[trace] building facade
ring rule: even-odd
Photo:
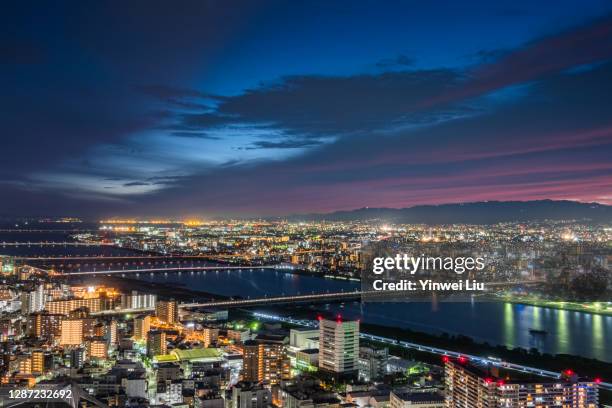
[[[335,320],[321,319],[319,323],[319,369],[323,371],[342,376],[351,375],[357,375],[358,367],[359,343],[359,321],[346,321],[339,318]]]

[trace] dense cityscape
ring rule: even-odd
[[[0,43],[0,389],[1,408],[612,408],[612,0],[521,1],[231,0],[154,0],[102,1],[58,0],[51,2],[3,1]]]
[[[70,388],[87,405],[112,406],[159,406],[225,408],[304,407],[517,407],[540,406],[596,407],[612,386],[605,380],[610,373],[609,360],[578,360],[571,367],[566,360],[521,360],[519,348],[498,354],[435,337],[423,342],[368,325],[342,307],[361,302],[359,281],[365,267],[364,254],[372,244],[383,243],[413,250],[466,250],[490,258],[486,272],[497,280],[538,279],[558,270],[554,294],[547,285],[512,287],[486,295],[489,301],[592,314],[604,319],[606,329],[612,316],[612,303],[563,299],[565,289],[595,279],[604,271],[603,294],[608,297],[611,226],[569,222],[504,223],[495,225],[397,225],[375,220],[365,222],[189,221],[112,219],[93,224],[71,219],[22,219],[2,229],[2,285],[0,289],[0,336],[2,351],[2,385],[59,390]],[[268,293],[258,298],[242,293],[232,296],[214,292],[214,287],[190,288],[173,282],[165,283],[154,277],[211,274],[238,275],[251,271],[354,284],[351,289],[305,293]],[[534,340],[551,335],[541,328],[529,328]]]

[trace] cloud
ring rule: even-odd
[[[397,68],[404,69],[407,67],[412,67],[415,63],[415,59],[404,55],[400,55],[395,58],[389,59],[383,59],[376,63],[376,66],[381,69],[390,69]]]
[[[402,207],[416,204],[499,199],[577,198],[586,201],[600,201],[604,191],[612,191],[612,168],[609,163],[612,147],[612,106],[606,103],[608,96],[605,90],[612,86],[612,63],[606,63],[578,73],[557,72],[531,84],[525,95],[476,114],[436,123],[425,127],[402,129],[392,133],[383,133],[374,127],[366,132],[354,132],[289,160],[257,163],[234,163],[231,167],[194,174],[178,181],[164,194],[159,197],[160,205],[177,200],[178,207],[193,208],[195,203],[205,201],[209,212],[243,214],[276,214],[290,212],[328,211],[366,206],[385,206]],[[286,125],[292,122],[280,115],[278,121]]]
[[[244,36],[228,41],[248,13],[194,13],[159,3],[143,8],[130,5],[120,16],[105,6],[88,28],[90,9],[75,9],[73,26],[65,28],[77,46],[64,48],[43,68],[12,69],[0,79],[13,87],[0,113],[4,141],[2,179],[16,180],[6,192],[8,211],[31,209],[40,202],[79,213],[78,202],[86,203],[90,210],[164,213],[190,211],[242,214],[279,214],[371,206],[406,206],[418,203],[514,198],[609,197],[612,114],[608,89],[612,88],[612,25],[607,18],[512,48],[478,52],[468,65],[432,64],[417,53],[419,65],[393,47],[382,61],[378,50],[369,61],[351,61],[343,69],[319,71],[321,66],[332,65],[323,52],[311,69],[301,69],[300,60],[279,67],[263,64],[244,74],[234,73],[245,60],[234,55],[232,45],[243,47]],[[233,81],[241,75],[248,88],[218,95],[205,87]]]
[[[173,136],[185,138],[195,138],[199,139],[216,140],[220,140],[221,138],[217,136],[210,135],[202,132],[194,132],[180,131],[176,131],[171,133],[172,137]]]
[[[345,77],[315,76],[296,76],[286,77],[277,82],[246,91],[239,95],[228,97],[220,101],[216,111],[199,114],[184,114],[177,118],[179,128],[206,129],[243,123],[258,126],[274,126],[296,136],[319,138],[323,135],[329,137],[388,129],[396,126],[436,122],[441,116],[440,111],[418,112],[414,110],[424,98],[429,98],[458,86],[463,76],[460,72],[445,69],[402,72],[393,72]],[[466,106],[446,107],[442,111],[453,117],[472,113]]]
[[[612,57],[612,17],[605,17],[593,23],[569,30],[559,34],[539,39],[511,52],[489,64],[485,64],[474,67],[469,74],[469,79],[463,85],[448,92],[443,92],[436,96],[422,101],[421,108],[430,108],[435,106],[478,96],[491,91],[516,84],[539,79],[545,75],[551,74],[577,66],[608,60]]]
[[[498,60],[512,52],[512,50],[506,49],[484,49],[478,51],[475,53],[468,55],[468,58],[476,60],[477,63],[492,63]]]
[[[170,105],[173,106],[190,110],[205,110],[210,109],[210,106],[200,103],[192,102],[176,99],[169,98],[171,99],[166,99],[165,102]]]
[[[142,85],[135,88],[144,94],[158,98],[162,100],[167,100],[175,98],[215,98],[211,95],[194,89],[175,87],[164,85]]]
[[[323,142],[318,140],[285,140],[276,142],[266,141],[262,141],[254,142],[251,146],[245,148],[247,149],[291,149],[309,147],[317,146],[323,144]]]

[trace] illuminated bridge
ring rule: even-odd
[[[0,233],[89,233],[100,231],[96,229],[19,229],[11,228],[13,229],[1,228]]]
[[[203,254],[185,255],[169,254],[167,255],[108,255],[58,256],[37,257],[33,256],[27,257],[15,257],[16,260],[25,261],[84,261],[108,261],[131,260],[139,260],[143,261],[152,260],[185,260],[198,259],[205,260],[210,259],[261,258],[267,256],[254,256],[239,254]],[[334,252],[334,250],[302,250],[289,253],[292,255],[298,255]],[[32,243],[2,243],[2,245],[30,245],[35,246],[41,244],[37,242]],[[113,246],[113,243],[94,243],[88,244],[93,246],[100,245]],[[62,246],[66,243],[50,242],[44,245],[53,245]],[[125,248],[117,246],[118,249],[132,250],[132,248]],[[74,241],[73,244],[79,244]]]
[[[177,306],[182,309],[197,308],[231,308],[255,306],[260,305],[307,302],[325,302],[344,301],[357,300],[365,293],[360,291],[353,291],[351,292],[319,293],[313,294],[266,297],[262,298],[231,300],[224,300],[195,303],[182,303]],[[92,313],[92,315],[134,314],[147,312],[155,310],[151,307],[149,308],[127,309],[106,310]]]
[[[248,299],[228,299],[196,303],[183,303],[178,305],[179,308],[187,309],[190,308],[228,308],[247,307],[260,305],[279,304],[307,302],[327,302],[360,300],[364,296],[380,294],[380,291],[366,291],[356,290],[354,291],[349,291],[330,293],[320,293],[299,295],[277,296]],[[149,311],[153,308],[144,308],[140,309],[130,309],[110,310],[98,312],[96,314],[108,315],[113,314],[136,313]],[[271,268],[269,266],[261,268]],[[74,274],[65,274],[69,276]],[[106,272],[99,272],[102,274]]]
[[[221,307],[225,308],[232,307],[243,307],[254,306],[262,304],[283,303],[292,303],[312,301],[331,301],[338,300],[342,301],[347,300],[357,300],[364,296],[381,295],[383,299],[385,294],[380,295],[382,291],[364,291],[357,290],[353,291],[330,293],[322,293],[306,295],[300,295],[273,297],[269,297],[253,299],[228,300],[203,303],[180,304],[180,308],[211,307]],[[516,282],[510,283],[491,282],[487,285],[496,286],[503,286],[507,284],[516,284]],[[395,301],[401,301],[401,299],[395,299]]]
[[[0,246],[5,247],[35,246],[114,246],[114,243],[98,242],[87,242],[69,241],[65,242],[49,241],[41,241],[39,242],[4,242],[0,243]]]
[[[183,266],[179,267],[157,268],[126,269],[116,270],[104,270],[80,272],[76,272],[56,273],[56,275],[67,276],[99,275],[126,274],[152,273],[171,272],[209,271],[226,270],[239,270],[262,269],[279,269],[277,265],[265,265],[261,266]]]
[[[173,260],[196,259],[210,259],[212,255],[149,255],[151,256],[143,255],[127,255],[123,256],[119,255],[112,256],[100,255],[91,255],[89,256],[66,256],[44,257],[15,257],[16,260],[25,261],[105,261],[128,260],[140,260],[144,261],[149,260]]]
[[[365,293],[360,291],[354,291],[350,292],[322,293],[317,294],[284,296],[268,297],[252,299],[230,300],[219,301],[199,303],[190,303],[178,305],[182,308],[206,308],[221,307],[225,308],[236,307],[243,307],[254,306],[264,304],[294,303],[303,302],[310,302],[355,300],[359,299]]]

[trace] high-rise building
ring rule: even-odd
[[[91,339],[87,341],[87,355],[89,359],[106,359],[108,356],[108,345],[105,339],[100,337],[96,337]]]
[[[359,378],[365,381],[373,381],[382,379],[386,373],[388,358],[388,348],[376,349],[368,347],[360,347],[359,350],[358,366],[359,372]]]
[[[278,384],[282,380],[289,379],[291,375],[290,368],[290,363],[284,344],[272,343],[260,343],[259,362],[259,380],[264,382],[267,384]]]
[[[133,337],[137,340],[147,340],[148,332],[150,331],[151,317],[150,315],[143,315],[137,316],[134,320],[134,333]]]
[[[157,318],[163,322],[170,324],[178,322],[178,306],[176,301],[172,300],[164,301],[166,300],[159,300],[156,304],[155,309]]]
[[[75,348],[71,350],[70,355],[70,364],[71,368],[82,368],[84,365],[86,358],[86,353],[85,348],[79,347],[80,348]]]
[[[27,292],[23,292],[21,296],[22,308],[22,313],[25,314],[42,311],[45,307],[45,296],[44,285],[41,284],[36,287],[34,291]]]
[[[45,355],[43,351],[41,350],[33,350],[31,356],[31,370],[33,374],[38,374],[38,375],[42,374],[45,370]]]
[[[28,356],[24,354],[24,355],[17,356],[17,357],[12,363],[13,366],[16,366],[16,371],[17,371],[21,374],[32,374],[32,361],[31,356]]]
[[[259,377],[258,373],[259,361],[259,345],[255,340],[250,340],[245,342],[243,346],[243,355],[242,378],[244,381],[257,382]]]
[[[598,386],[596,381],[591,381],[578,378],[571,370],[566,371],[561,379],[553,380],[511,380],[499,378],[469,364],[466,359],[452,360],[447,358],[445,364],[446,408],[478,407],[487,408],[519,408],[528,407],[551,408],[559,407],[570,408],[598,408]]]
[[[357,374],[358,366],[359,344],[359,321],[345,321],[339,315],[336,320],[320,319],[319,324],[319,369],[337,376],[353,376]]]
[[[98,312],[107,308],[107,304],[106,299],[100,298],[78,298],[74,299],[65,299],[46,302],[45,307],[46,310],[53,314],[60,314],[67,315],[74,310],[85,307],[91,312]]]
[[[559,407],[578,408],[594,408],[599,407],[598,386],[595,381],[565,378],[567,379],[554,381],[550,380],[526,381],[510,381],[497,383],[497,406],[505,408],[519,408],[533,406],[547,408]]]
[[[218,340],[219,330],[218,328],[210,327],[204,327],[202,330],[203,338],[203,342],[205,347],[210,347],[211,344],[215,344]]]
[[[130,309],[153,308],[156,306],[157,297],[155,294],[141,293],[132,290],[131,294],[121,294],[121,309]]]
[[[105,324],[101,322],[99,322],[94,326],[93,331],[93,336],[98,337],[103,337],[105,333],[106,329]]]
[[[64,319],[61,323],[61,331],[60,344],[65,346],[76,345],[82,345],[84,338],[84,319]]]
[[[105,330],[104,336],[109,345],[116,345],[118,341],[118,330],[117,321],[114,319],[107,323]]]
[[[166,335],[165,331],[155,330],[148,332],[147,343],[147,354],[150,358],[156,355],[163,355],[167,353]]]
[[[242,378],[244,381],[263,382],[270,384],[278,384],[282,380],[289,379],[291,374],[290,371],[290,362],[283,344],[271,342],[260,342],[252,340],[247,340],[243,346],[243,369]]]
[[[59,314],[51,314],[45,311],[41,311],[29,315],[27,319],[27,334],[39,338],[48,338],[61,335],[61,322],[66,316]]]

